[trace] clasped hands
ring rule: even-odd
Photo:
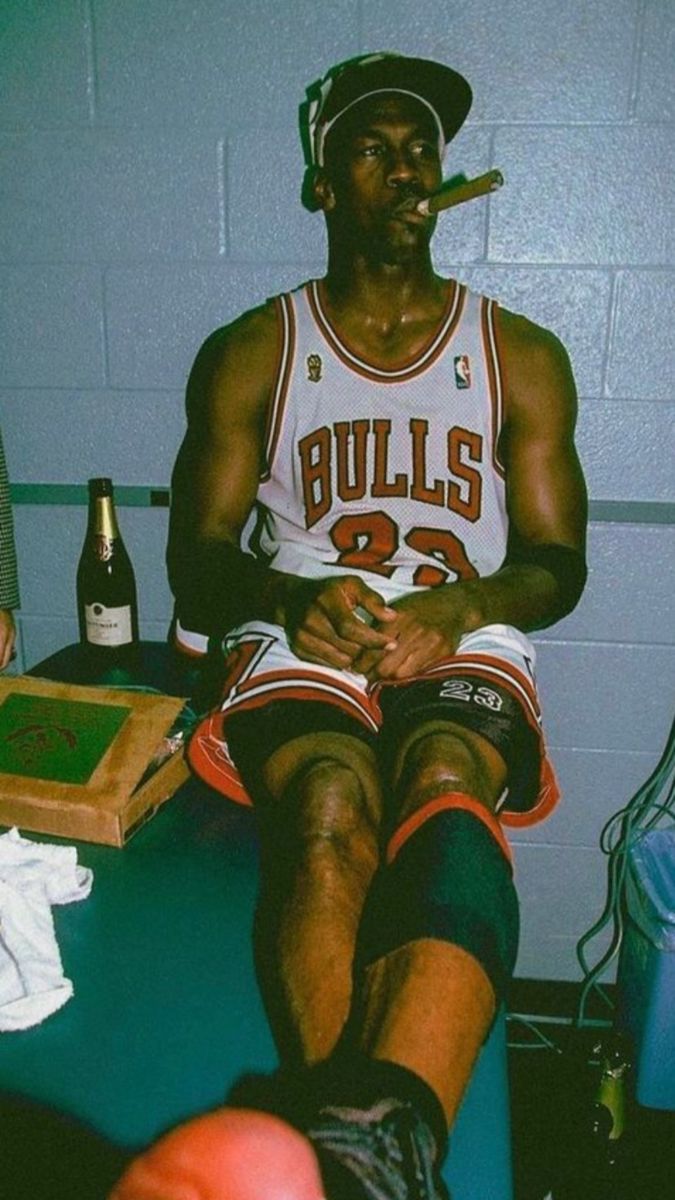
[[[329,580],[294,580],[286,598],[284,622],[291,647],[298,658],[338,669],[360,673],[372,682],[410,678],[437,662],[453,654],[465,629],[467,604],[462,598],[462,584],[454,584],[407,595],[389,604],[357,575],[342,575]]]

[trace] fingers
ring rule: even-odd
[[[387,632],[376,627],[381,622],[386,624],[397,619],[395,610],[386,605],[382,597],[358,577],[349,576],[340,580],[337,586],[329,586],[317,596],[317,605],[332,625],[340,637],[361,647],[379,650],[386,648],[392,641]]]
[[[357,616],[367,624],[380,623],[387,624],[396,620],[397,614],[395,609],[387,605],[379,594],[359,580],[362,589],[358,598],[358,602],[353,610]]]
[[[344,670],[356,670],[355,661],[366,648],[377,659],[385,650],[393,647],[391,639],[366,625],[356,617],[349,616],[330,618],[327,614],[318,612],[308,613],[306,621],[289,638],[290,647],[301,659]]]
[[[328,623],[324,634],[312,631],[305,627],[298,629],[294,635],[289,637],[289,643],[294,653],[303,660],[343,670],[354,670],[353,663],[361,648],[358,644],[339,637]]]
[[[313,586],[305,604],[288,630],[289,641],[294,652],[303,659],[339,669],[354,669],[354,661],[363,650],[370,650],[376,656],[394,648],[394,643],[388,632],[378,625],[396,620],[396,612],[386,605],[382,597],[357,577],[348,576]]]
[[[455,652],[455,642],[439,631],[412,619],[402,617],[398,623],[389,628],[395,636],[394,645],[385,651],[375,655],[368,651],[363,652],[355,659],[354,667],[372,682],[394,681],[414,677]]]
[[[364,648],[380,651],[389,648],[393,648],[394,642],[388,631],[379,629],[365,621],[354,609],[346,612],[335,611],[331,612],[328,608],[326,615],[340,637],[354,645],[358,651]]]
[[[450,604],[450,595],[436,596],[431,593],[404,597],[393,605],[387,605],[382,597],[357,576],[347,576],[315,585],[301,620],[289,634],[290,644],[299,657],[319,664],[363,674],[372,682],[390,682],[410,678],[454,653],[464,627],[462,606]]]

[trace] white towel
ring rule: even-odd
[[[93,872],[77,864],[76,847],[34,842],[23,838],[15,827],[0,836],[0,1031],[22,1030],[39,1023],[62,1006],[73,994],[73,983],[64,976],[51,910],[52,904],[63,904],[86,898],[91,891]]]

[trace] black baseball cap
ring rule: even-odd
[[[370,95],[392,91],[412,95],[428,107],[435,119],[439,132],[439,147],[441,156],[446,144],[456,135],[468,115],[472,101],[472,90],[463,76],[449,67],[431,60],[409,57],[387,51],[360,56],[336,65],[322,78],[307,88],[307,99],[301,109],[301,127],[307,165],[315,168],[322,166],[325,139],[332,126],[354,104]]]

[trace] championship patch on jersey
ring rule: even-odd
[[[316,353],[310,353],[307,357],[307,377],[310,382],[319,382],[322,375],[322,361],[320,355]]]
[[[462,389],[466,389],[471,387],[471,364],[469,356],[465,354],[463,355],[458,355],[454,357],[454,364],[455,380],[457,388]]]

